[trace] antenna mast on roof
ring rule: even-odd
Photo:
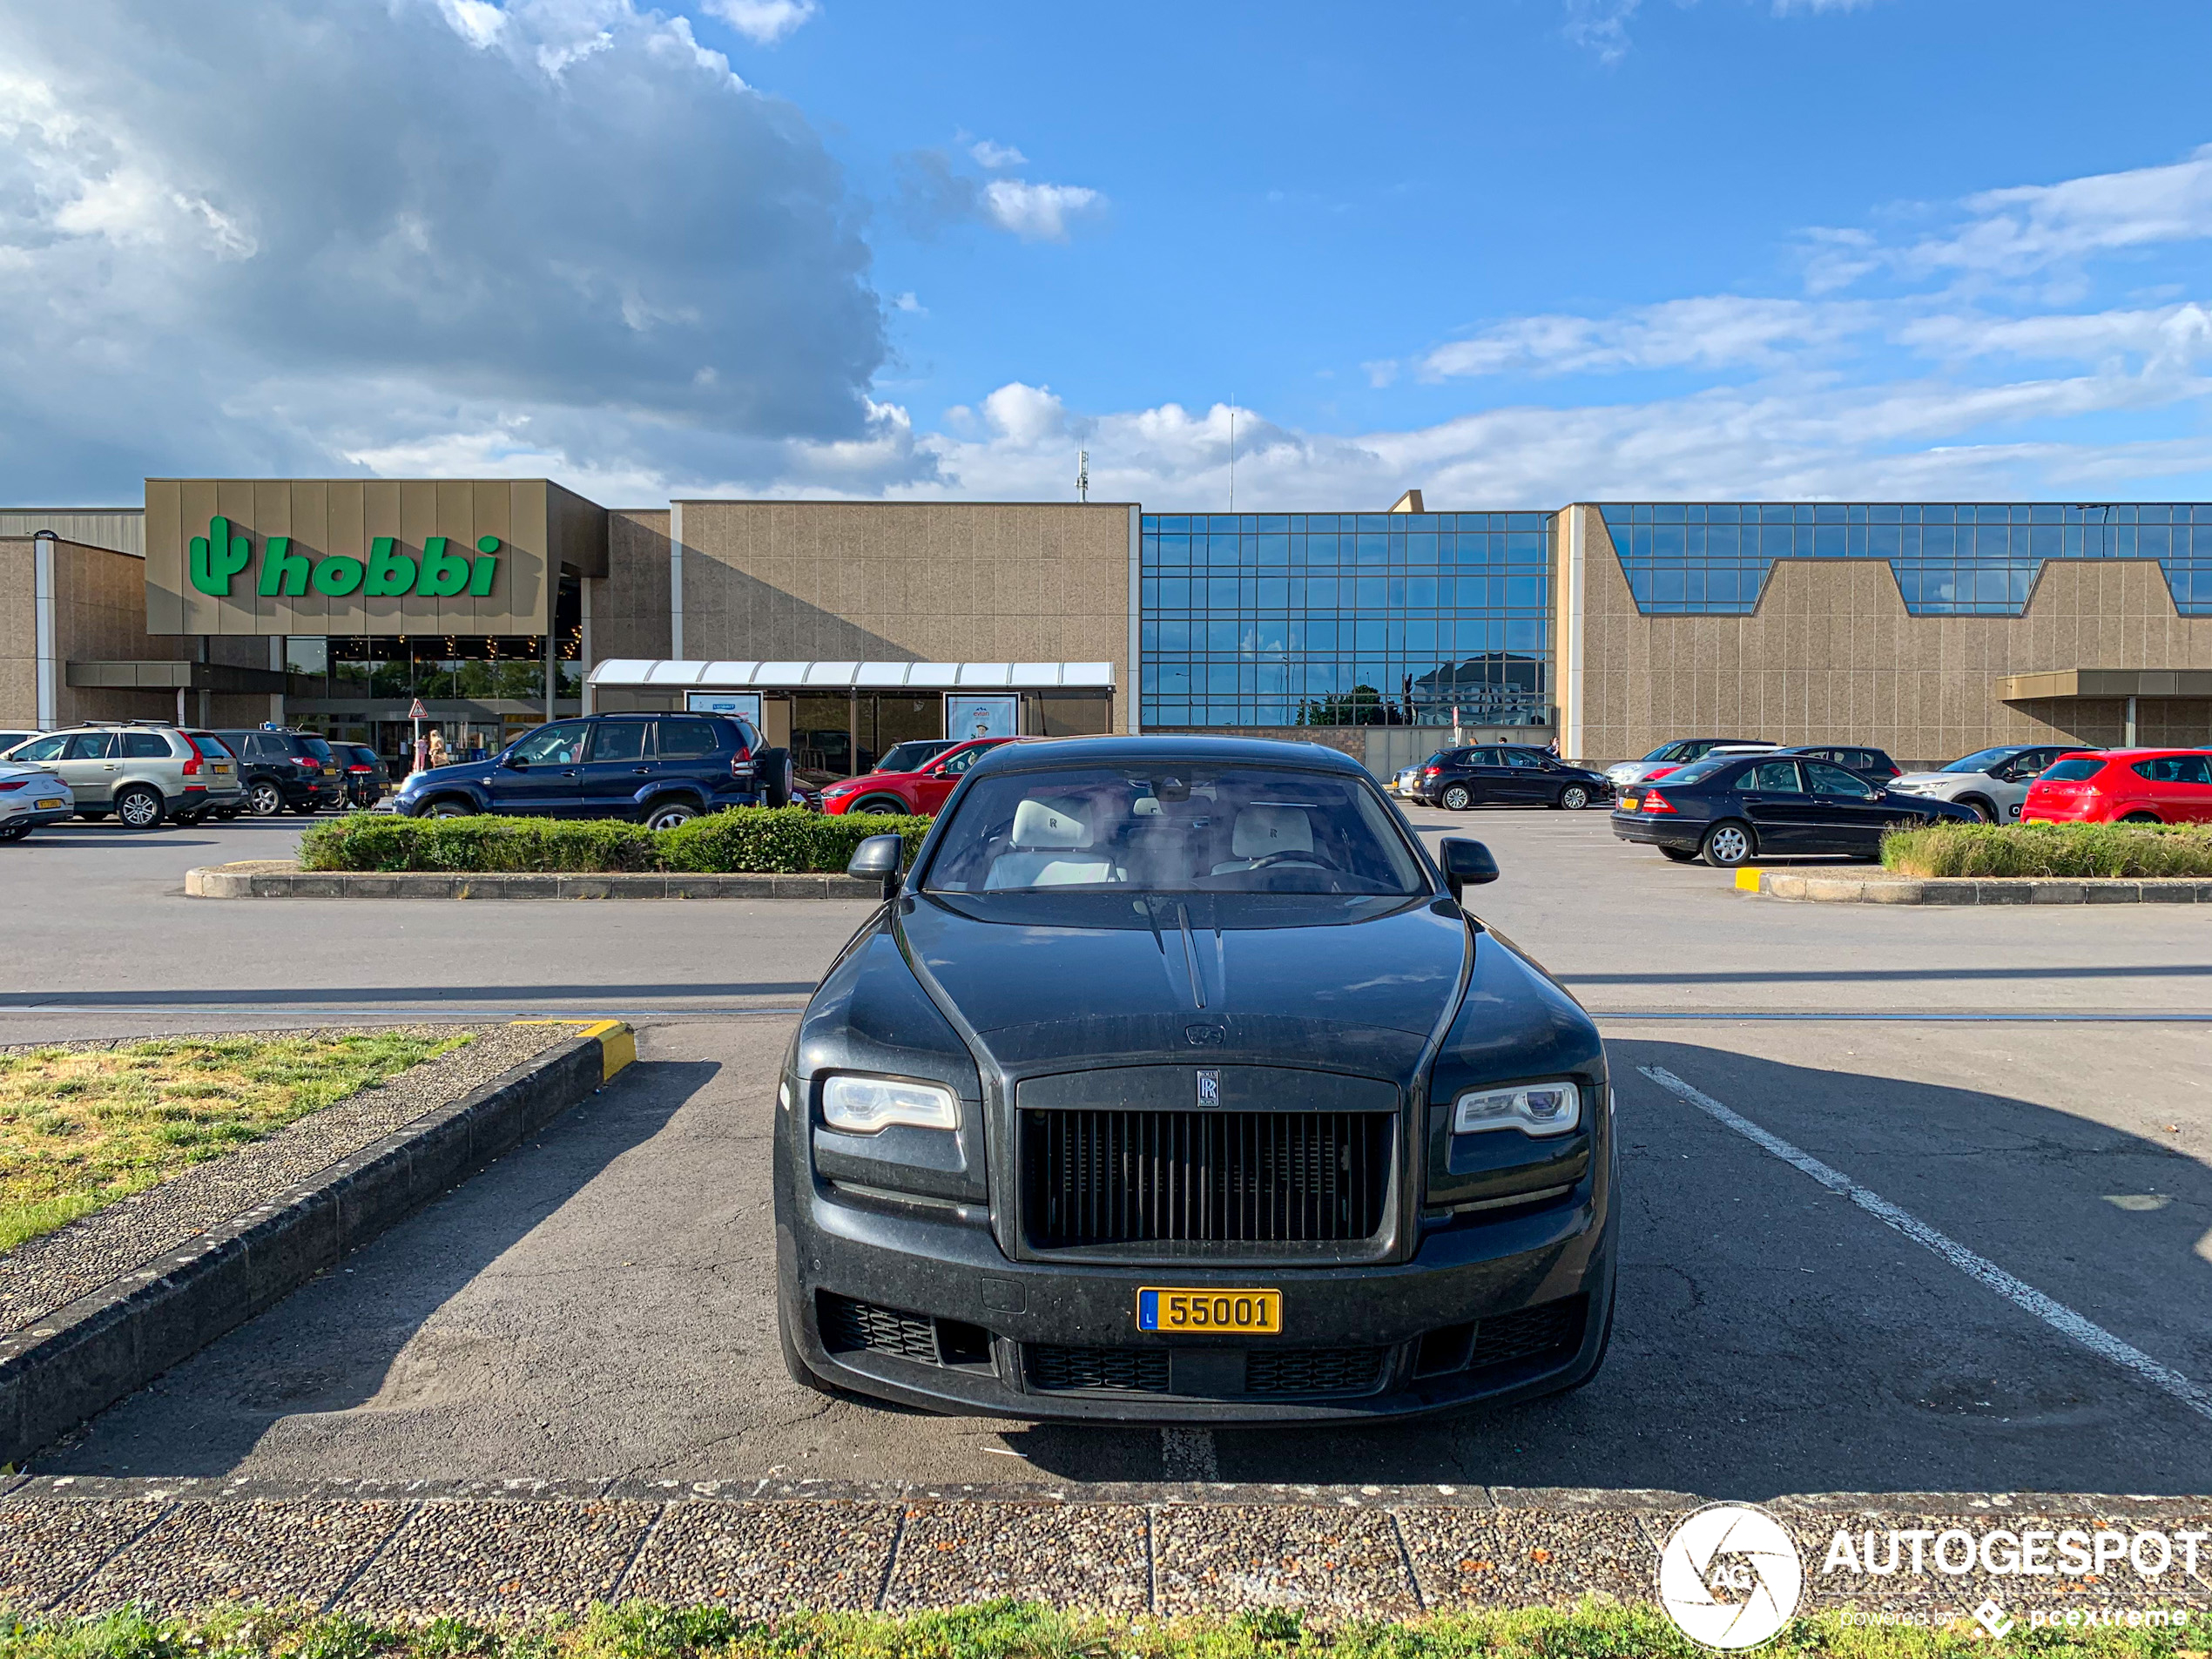
[[[1235,493],[1236,441],[1235,437],[1236,418],[1236,406],[1232,391],[1229,402],[1229,512],[1235,513]]]
[[[1079,467],[1076,482],[1079,501],[1087,502],[1089,484],[1087,449],[1079,449]]]

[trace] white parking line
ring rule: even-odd
[[[1662,1067],[1639,1067],[1642,1075],[1857,1205],[1954,1265],[1964,1273],[2081,1345],[2140,1377],[2207,1419],[2212,1419],[2212,1395],[2186,1377],[2160,1363],[2106,1330],[2060,1304],[1815,1157],[1764,1129]]]
[[[1170,1480],[1217,1482],[1219,1476],[1213,1433],[1207,1428],[1177,1426],[1161,1429],[1163,1478]]]

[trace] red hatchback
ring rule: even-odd
[[[2020,813],[2020,821],[2061,823],[2152,822],[2179,824],[2212,821],[2212,756],[2203,750],[2125,749],[2063,756],[2032,782]]]
[[[853,812],[934,816],[974,761],[992,748],[1018,738],[978,738],[948,747],[916,770],[895,772],[877,771],[829,784],[822,792],[822,811],[832,815]]]

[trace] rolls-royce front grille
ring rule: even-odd
[[[1032,1245],[1050,1249],[1155,1243],[1327,1243],[1367,1240],[1385,1225],[1394,1118],[1391,1113],[1051,1109],[1021,1113],[1025,1228]]]

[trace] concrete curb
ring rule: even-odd
[[[277,1301],[590,1096],[635,1057],[634,1035],[622,1022],[606,1020],[361,1150],[34,1323],[0,1339],[0,1460],[17,1463]]]
[[[1666,1538],[1704,1500],[1678,1493],[1471,1486],[1020,1485],[594,1480],[278,1482],[57,1477],[21,1480],[0,1499],[0,1601],[24,1612],[99,1613],[132,1600],[164,1610],[262,1602],[390,1620],[446,1614],[480,1620],[519,1619],[629,1600],[726,1606],[756,1617],[800,1610],[905,1610],[968,1605],[1001,1595],[1126,1615],[1220,1614],[1294,1607],[1318,1622],[1573,1602],[1591,1594],[1649,1602]],[[1939,1527],[2168,1530],[2212,1525],[2212,1499],[2031,1494],[1789,1494],[1764,1501],[1807,1560],[1804,1611],[1878,1605],[1939,1625],[1993,1595],[2012,1613],[2083,1601],[2083,1582],[1969,1572],[1831,1579],[1815,1570],[1837,1531]],[[2212,1608],[2212,1577],[2202,1561],[2194,1574],[2099,1586],[2113,1599]]]
[[[308,873],[286,862],[256,861],[190,869],[185,877],[186,896],[207,899],[284,898],[421,900],[714,900],[742,899],[880,900],[880,884],[840,874]]]
[[[1766,898],[1805,902],[1963,906],[2125,904],[2148,903],[2212,905],[2212,879],[1921,879],[1884,874],[1849,875],[1766,870],[1740,870],[1737,886]]]

